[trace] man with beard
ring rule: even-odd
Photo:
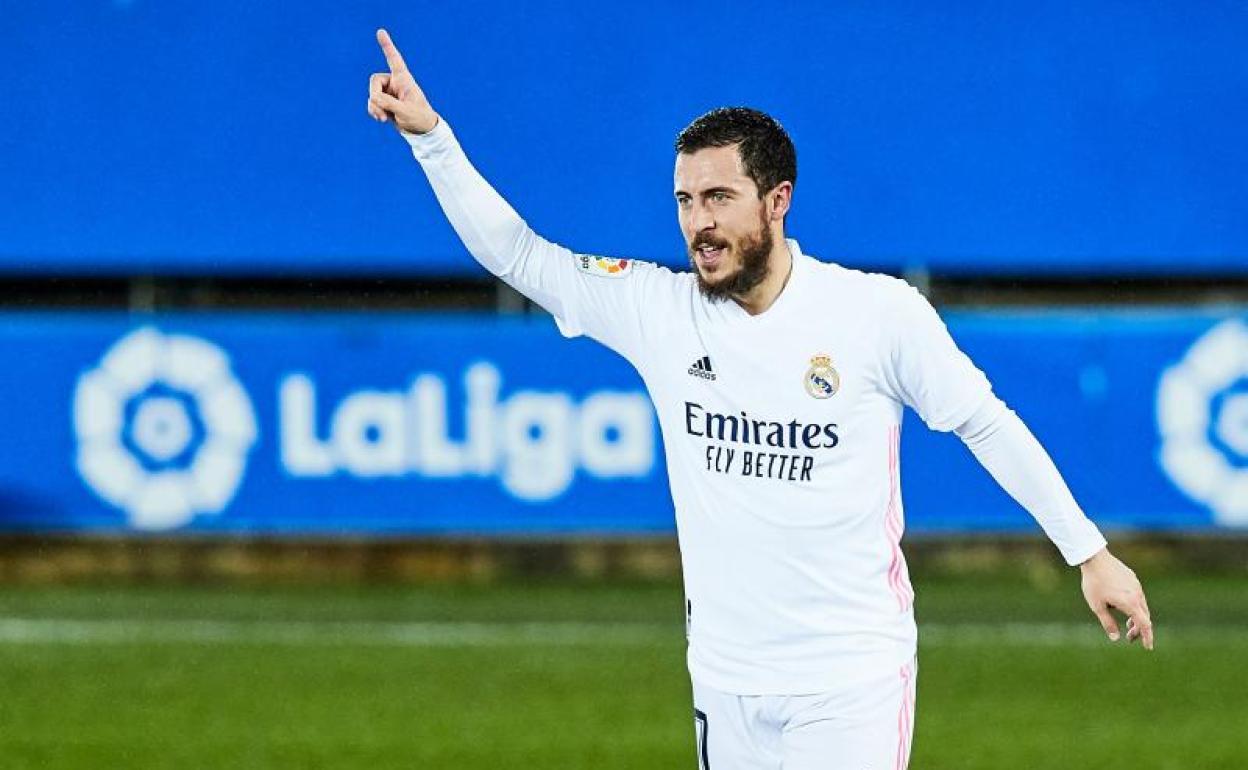
[[[806,255],[783,231],[796,180],[796,155],[790,139],[775,119],[753,109],[725,107],[700,116],[676,139],[675,200],[693,271],[681,274],[644,262],[575,253],[538,237],[471,165],[446,122],[435,113],[386,32],[377,31],[390,71],[371,76],[368,111],[376,120],[393,123],[411,147],[450,222],[479,263],[551,312],[564,336],[588,335],[623,355],[641,373],[660,418],[682,555],[699,766],[723,770],[905,767],[915,718],[916,640],[911,587],[900,545],[904,522],[899,481],[899,441],[902,410],[910,405],[932,429],[956,432],[999,483],[1034,516],[1069,564],[1081,567],[1085,599],[1113,641],[1120,636],[1111,607],[1128,615],[1127,638],[1152,649],[1153,632],[1145,597],[1133,572],[1108,552],[1103,536],[1080,510],[1044,449],[955,344],[927,300],[899,279],[847,269]]]

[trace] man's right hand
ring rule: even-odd
[[[439,119],[422,91],[409,71],[405,62],[386,30],[380,28],[376,34],[389,68],[389,73],[375,73],[370,76],[368,111],[373,118],[381,122],[392,121],[397,128],[410,133],[421,134],[426,133],[435,127]]]

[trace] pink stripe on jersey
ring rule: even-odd
[[[898,601],[899,610],[904,612],[910,605],[913,599],[913,594],[904,565],[904,559],[900,546],[904,525],[899,504],[899,454],[900,424],[889,427],[889,498],[885,516],[885,523],[891,554],[891,559],[888,574],[889,585]]]
[[[898,715],[898,739],[895,770],[903,770],[907,767],[910,753],[910,746],[913,734],[914,692],[914,680],[912,666],[908,664],[900,669],[900,674],[902,681],[902,697]]]

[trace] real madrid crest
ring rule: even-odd
[[[807,392],[814,398],[823,399],[833,396],[840,388],[840,378],[836,370],[832,365],[831,356],[824,354],[817,354],[811,358],[811,367],[805,372],[804,383]]]

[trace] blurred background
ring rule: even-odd
[[[903,485],[923,671],[913,768],[1103,767],[1129,753],[1138,768],[1242,767],[1248,694],[1236,686],[1248,648],[1248,260],[1248,9],[1241,3],[962,4],[668,3],[253,4],[104,0],[0,6],[0,460],[0,751],[7,767],[456,767],[643,768],[695,766],[674,527],[657,423],[640,380],[623,359],[587,340],[563,340],[544,311],[484,273],[458,242],[400,137],[365,114],[368,74],[385,68],[373,31],[385,26],[479,168],[540,234],[580,251],[686,265],[670,192],[675,133],[711,107],[742,103],[772,112],[794,136],[801,169],[788,231],[821,260],[903,276],[933,299],[955,337],[1049,449],[1079,501],[1145,583],[1159,631],[1156,654],[1108,645],[1081,601],[1077,576],[957,440],[906,418]]]

